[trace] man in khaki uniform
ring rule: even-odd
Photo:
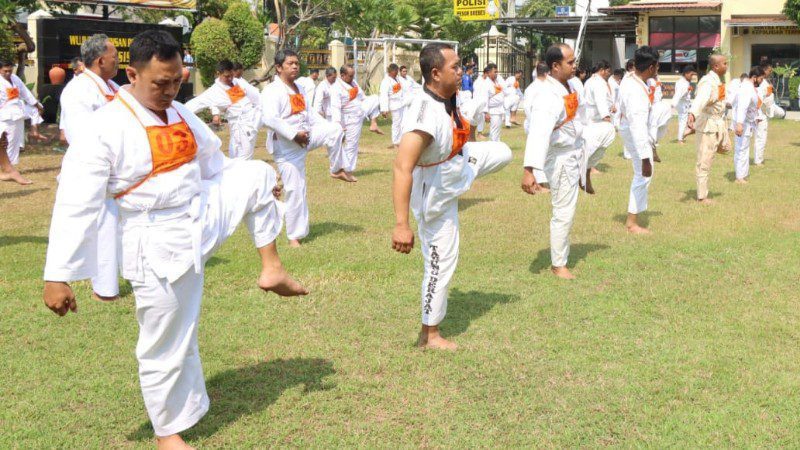
[[[688,118],[688,128],[698,131],[696,172],[697,184],[697,199],[702,204],[710,204],[712,200],[708,198],[708,179],[715,154],[718,150],[723,153],[730,150],[730,139],[724,117],[726,109],[725,84],[722,80],[728,68],[727,56],[716,54],[710,56],[709,63],[710,70],[699,82],[697,88],[697,95],[692,103]]]

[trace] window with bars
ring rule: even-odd
[[[659,73],[681,73],[685,66],[692,65],[699,69],[701,73],[707,70],[709,57],[714,47],[720,46],[720,16],[677,16],[673,17],[654,17],[649,20],[649,45],[659,51]]]

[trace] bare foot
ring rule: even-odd
[[[590,169],[590,173],[594,175],[597,174],[601,174],[602,172],[595,167],[593,167]]]
[[[102,296],[94,292],[93,293],[93,298],[98,301],[105,302],[111,302],[115,301],[119,299],[119,295],[111,296]]]
[[[384,135],[385,133],[379,128],[375,125],[371,125],[369,131],[375,133],[379,135]]]
[[[280,296],[300,296],[309,294],[308,290],[298,282],[292,278],[284,268],[280,267],[279,269],[270,271],[262,270],[258,280],[258,285],[262,290],[274,292]]]
[[[685,143],[685,141],[683,140],[678,140],[677,144],[678,143],[680,145],[684,145]]]
[[[41,134],[29,134],[29,138],[32,140],[35,140],[39,142],[49,142],[50,140],[49,138]]]
[[[297,239],[290,239],[289,242],[289,247],[293,248],[297,248],[301,247],[301,244],[299,240]]]
[[[345,173],[346,179],[346,181],[351,182],[357,182],[358,180],[352,173],[348,172]]]
[[[748,182],[748,180],[744,179],[737,179],[736,178],[735,183],[740,184],[747,184]]]
[[[435,336],[429,336],[421,332],[418,342],[418,347],[424,349],[447,350],[453,351],[457,349],[458,345],[451,341],[449,341],[439,335]]]
[[[699,199],[698,202],[699,204],[704,205],[711,205],[714,203],[713,200],[712,200],[708,198],[703,198],[705,199]]]
[[[638,225],[627,225],[626,228],[629,233],[634,234],[649,234],[651,233],[649,229],[642,227]]]
[[[330,174],[331,178],[338,179],[344,181],[349,182],[349,179],[343,169],[338,172]]]
[[[164,437],[157,437],[157,450],[192,450],[195,448],[188,445],[179,435],[175,434],[170,436]]]
[[[13,181],[21,185],[29,185],[33,184],[33,182],[21,176],[19,172],[15,170],[11,172],[6,172],[0,173],[0,181]]]
[[[553,274],[560,278],[570,280],[577,278],[568,270],[569,269],[565,266],[561,267],[552,267],[551,270]]]

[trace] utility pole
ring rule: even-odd
[[[516,0],[508,0],[507,5],[507,10],[506,17],[511,18],[516,18]],[[514,28],[509,25],[507,32],[507,37],[510,43],[514,44]]]

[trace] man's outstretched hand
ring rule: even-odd
[[[77,304],[74,293],[69,285],[64,282],[58,282],[46,281],[45,283],[43,299],[47,307],[60,316],[66,315],[70,310],[75,313],[77,312]]]

